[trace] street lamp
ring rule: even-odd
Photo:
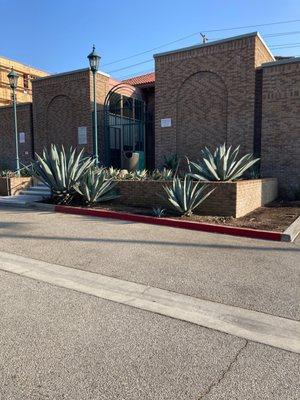
[[[94,113],[94,121],[93,142],[93,151],[97,166],[99,161],[98,148],[98,137],[97,116],[97,112],[96,91],[96,75],[98,70],[99,64],[101,57],[96,53],[95,49],[95,45],[93,45],[93,49],[91,53],[87,56],[93,76],[93,81]]]
[[[14,123],[15,144],[16,156],[16,172],[18,176],[20,173],[19,155],[18,142],[18,138],[17,119],[17,115],[16,100],[17,102],[16,96],[16,92],[19,75],[12,68],[11,72],[7,75],[9,82],[9,84],[12,90],[13,94],[13,103]]]

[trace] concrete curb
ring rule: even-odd
[[[253,341],[300,354],[300,321],[293,320],[247,309],[201,299],[186,295],[108,276],[32,259],[0,251],[0,270],[16,274],[60,287],[73,290],[150,312],[181,320]]]
[[[283,232],[282,237],[282,239],[281,240],[285,242],[293,242],[299,234],[300,232],[300,217],[299,217]]]
[[[55,205],[53,204],[43,203],[35,202],[30,204],[30,207],[37,209],[49,211],[55,211]]]
[[[58,205],[55,206],[55,212],[79,215],[84,215],[96,217],[116,219],[128,221],[152,224],[199,231],[224,234],[243,237],[276,241],[283,241],[283,233],[274,231],[257,230],[248,228],[233,227],[229,226],[204,223],[201,222],[187,221],[169,218],[160,218],[135,214],[114,211],[90,209],[86,208]]]

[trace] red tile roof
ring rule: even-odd
[[[155,81],[155,73],[153,72],[151,73],[150,73],[134,77],[121,81],[124,83],[131,84],[129,85],[135,86],[154,85]]]

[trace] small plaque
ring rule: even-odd
[[[25,143],[25,136],[26,138],[25,132],[19,132],[19,143]]]
[[[81,145],[87,144],[87,127],[85,126],[80,126],[82,127],[78,127],[78,144]]]
[[[172,122],[171,118],[163,118],[165,119],[161,119],[161,127],[163,128],[167,127],[171,127],[172,126]]]

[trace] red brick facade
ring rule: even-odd
[[[201,45],[172,52],[163,53],[155,56],[156,81],[155,86],[156,95],[155,126],[156,158],[157,166],[161,163],[165,154],[176,153],[182,155],[186,155],[195,160],[199,157],[200,151],[204,146],[213,148],[217,145],[226,142],[234,146],[241,145],[242,152],[253,152],[253,144],[255,95],[256,67],[264,61],[273,61],[271,54],[267,52],[259,38],[255,33],[235,38]],[[166,118],[171,119],[171,127],[161,127],[161,121]]]
[[[89,70],[84,70],[73,73],[56,75],[40,79],[33,82],[33,117],[35,133],[35,151],[40,154],[43,148],[52,143],[76,146],[79,148],[85,147],[88,152],[92,152],[92,127],[91,108],[90,85],[90,74]],[[87,126],[87,145],[78,145],[78,127]]]
[[[285,60],[280,62],[267,64],[263,65],[263,78],[262,125],[261,166],[262,176],[270,176],[278,178],[280,190],[292,197],[294,192],[300,190],[300,58],[294,60]]]
[[[15,169],[16,163],[14,126],[13,119],[13,106],[6,106],[4,107],[0,107],[0,168],[7,169]],[[33,135],[32,112],[32,103],[24,103],[17,106],[18,124],[18,133],[25,133],[25,143],[19,143],[19,154],[21,165],[23,164],[28,165],[32,159],[33,147]]]
[[[215,188],[215,190],[211,195],[208,200],[201,204],[194,212],[209,215],[232,216],[238,218],[276,199],[277,195],[277,179],[256,179],[254,180],[246,180],[234,182],[214,182],[210,184],[210,188]],[[146,181],[137,181],[126,180],[122,181],[118,181],[117,188],[120,193],[120,198],[116,201],[124,205],[144,207],[150,208],[160,206],[167,209],[172,209],[166,198],[166,194],[163,188],[164,185],[171,186],[171,181],[166,182],[145,180]]]

